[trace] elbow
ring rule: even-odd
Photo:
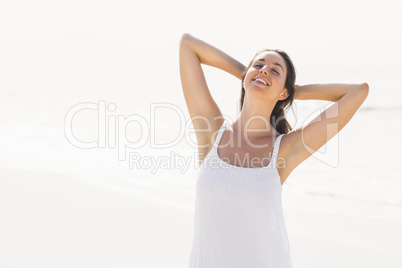
[[[182,44],[187,42],[189,42],[187,41],[191,39],[191,35],[188,33],[183,33],[180,39],[180,44]]]
[[[182,35],[180,39],[179,45],[179,49],[180,51],[189,47],[191,48],[191,41],[190,41],[192,37],[189,33],[186,33],[182,34]]]
[[[368,83],[362,83],[361,85],[361,89],[362,93],[363,93],[367,96],[369,92],[369,87]]]
[[[366,91],[366,95],[368,95],[369,91],[369,87],[368,83],[363,83],[363,86],[365,93]]]
[[[191,36],[190,33],[185,32],[185,33],[182,34],[181,38],[184,39],[189,38]]]
[[[362,87],[365,91],[369,91],[369,87],[368,83],[362,83]]]

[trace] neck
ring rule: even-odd
[[[263,100],[254,98],[247,99],[247,93],[244,99],[244,101],[242,110],[238,119],[233,124],[233,130],[237,132],[239,136],[244,137],[246,136],[250,139],[267,138],[265,137],[275,136],[279,134],[273,127],[270,122],[271,115],[276,102],[267,102],[267,100]]]

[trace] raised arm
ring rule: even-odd
[[[187,107],[191,117],[196,134],[199,147],[208,148],[211,142],[211,135],[220,127],[223,122],[221,111],[212,97],[206,82],[203,70],[202,71],[201,64],[204,64],[215,67],[227,72],[240,79],[245,66],[222,51],[207,43],[188,34],[183,34],[180,41],[180,49],[179,53],[180,59],[180,74],[183,91]]]
[[[284,136],[287,145],[284,151],[286,162],[286,167],[283,172],[284,179],[302,162],[318,150],[331,139],[349,122],[368,95],[369,87],[366,82],[361,84],[314,84],[295,87],[296,91],[294,98],[302,100],[320,100],[331,101],[336,102],[328,108],[305,126],[295,130]]]
[[[295,92],[294,99],[305,100],[320,100],[336,102],[341,98],[347,93],[353,90],[360,89],[364,84],[348,84],[332,83],[330,84],[313,84],[298,86],[300,85],[295,85]],[[366,84],[367,87],[368,89],[368,85]]]

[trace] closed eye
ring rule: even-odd
[[[280,75],[280,74],[276,69],[272,69],[276,74]],[[261,67],[264,65],[261,65],[257,64],[259,65],[254,65],[254,67]]]

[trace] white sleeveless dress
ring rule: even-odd
[[[232,165],[222,160],[217,153],[217,147],[228,124],[225,120],[219,131],[212,149],[204,159],[197,176],[195,206],[193,243],[189,263],[189,268],[291,268],[292,264],[288,239],[282,207],[282,187],[279,174],[276,167],[278,150],[283,134],[277,137],[275,142],[271,160],[268,166],[256,168],[240,167]]]

